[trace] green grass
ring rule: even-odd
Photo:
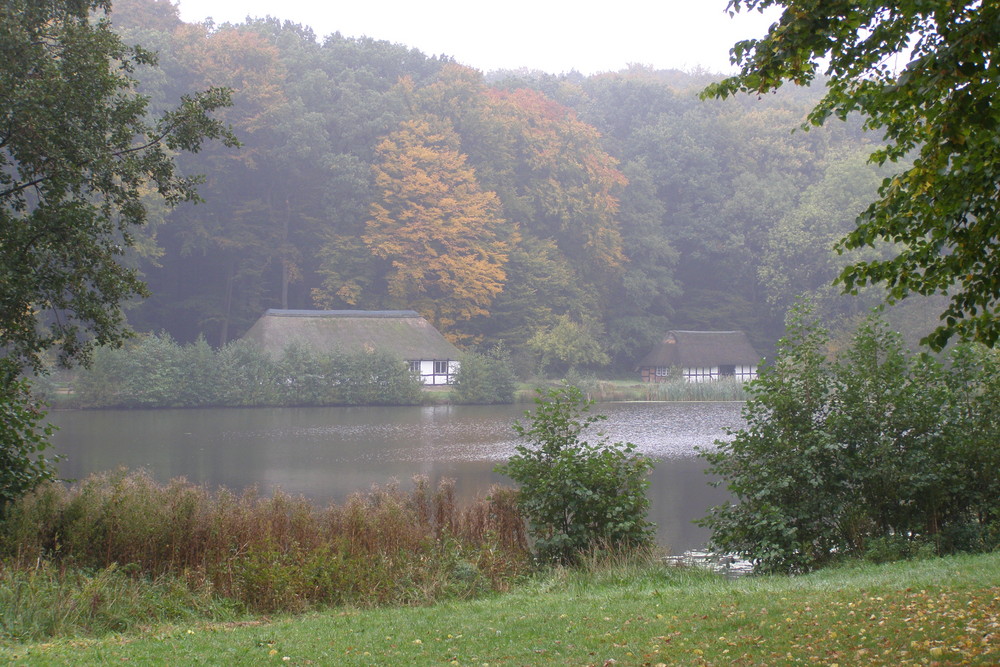
[[[766,577],[731,580],[688,568],[621,566],[589,573],[558,571],[537,579],[513,593],[473,601],[445,603],[423,608],[344,609],[271,620],[173,625],[97,640],[64,640],[42,644],[9,644],[0,648],[0,660],[29,665],[145,664],[294,665],[731,665],[822,664],[827,665],[1000,664],[1000,553],[882,565],[855,565],[798,577]]]

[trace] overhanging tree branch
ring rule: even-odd
[[[730,52],[741,73],[708,87],[703,96],[724,97],[741,92],[759,94],[776,90],[786,81],[805,86],[813,81],[825,61],[827,96],[809,113],[809,124],[822,125],[831,115],[841,119],[861,112],[867,129],[883,132],[887,144],[871,156],[879,164],[913,156],[913,167],[884,182],[877,199],[858,219],[857,227],[839,246],[846,251],[889,241],[899,250],[891,259],[854,263],[837,280],[848,293],[867,284],[884,284],[890,302],[915,294],[947,294],[951,300],[937,328],[924,342],[939,350],[954,336],[994,345],[1000,337],[1000,275],[992,268],[1000,264],[1000,202],[996,196],[1000,175],[1000,106],[1000,4],[993,2],[952,2],[948,0],[901,0],[862,4],[840,0],[818,3],[807,0],[731,0],[730,11],[783,6],[784,12],[765,37],[738,42]],[[901,70],[889,65],[901,57],[909,61]]]

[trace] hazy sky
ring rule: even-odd
[[[217,23],[242,21],[247,17],[271,16],[311,26],[319,37],[338,31],[345,36],[367,36],[416,48],[428,55],[451,55],[460,63],[485,71],[525,67],[557,74],[575,69],[584,74],[619,70],[631,64],[689,70],[699,66],[716,72],[730,72],[728,50],[740,39],[762,36],[777,14],[741,13],[731,20],[726,12],[727,0],[573,0],[175,0],[184,21],[197,23],[210,17]]]

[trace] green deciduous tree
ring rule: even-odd
[[[53,460],[44,453],[49,445],[47,438],[54,431],[50,425],[43,424],[45,413],[38,401],[32,397],[29,384],[25,379],[3,378],[3,390],[0,394],[0,515],[4,512],[8,503],[20,497],[43,482],[54,478]],[[12,369],[6,364],[1,364],[0,371],[9,373]]]
[[[812,82],[824,65],[827,94],[808,116],[811,124],[822,125],[831,115],[844,119],[858,111],[865,117],[865,127],[883,134],[886,144],[871,155],[878,165],[914,155],[912,166],[882,183],[878,197],[859,218],[857,226],[842,242],[843,249],[861,248],[883,239],[900,245],[890,258],[858,261],[844,269],[838,280],[849,292],[869,283],[884,283],[891,301],[913,294],[950,294],[938,328],[925,340],[938,350],[954,335],[993,344],[1000,336],[1000,274],[994,269],[1000,260],[1000,208],[996,191],[1000,180],[1000,145],[997,141],[1000,111],[996,101],[1000,87],[1000,7],[996,2],[953,2],[949,0],[901,0],[865,3],[836,0],[820,3],[808,0],[730,0],[731,11],[785,7],[781,17],[763,38],[737,42],[731,54],[741,73],[709,87],[705,95],[724,97],[740,91],[759,94],[777,89],[786,80],[802,85]]]
[[[866,150],[833,157],[817,182],[803,189],[796,205],[783,207],[786,213],[767,230],[757,274],[769,302],[783,313],[801,296],[808,297],[825,319],[855,313],[865,313],[882,301],[881,291],[871,288],[860,294],[851,296],[841,295],[832,282],[849,261],[887,256],[887,249],[858,251],[845,258],[835,250],[836,243],[853,228],[856,218],[875,194],[881,177],[878,169],[866,163]]]
[[[511,355],[503,345],[498,344],[485,353],[471,352],[463,355],[455,380],[457,400],[462,403],[477,404],[513,403],[516,386],[516,377],[513,370]]]
[[[576,370],[590,366],[598,366],[608,364],[610,359],[600,341],[603,336],[598,322],[592,318],[583,318],[583,323],[575,321],[567,315],[560,315],[553,326],[537,331],[526,345],[538,355],[542,369],[546,369],[561,372]]]
[[[232,146],[236,138],[208,113],[230,103],[227,91],[218,88],[184,98],[180,105],[151,122],[147,118],[147,100],[134,92],[136,83],[131,72],[139,65],[155,61],[153,55],[137,47],[126,47],[98,13],[111,10],[109,0],[35,2],[16,0],[0,5],[0,196],[0,344],[10,358],[37,367],[45,350],[56,348],[63,363],[86,357],[91,338],[100,343],[121,341],[124,329],[120,303],[145,291],[135,272],[118,261],[131,241],[130,230],[144,221],[143,186],[150,182],[169,203],[194,200],[197,179],[175,173],[172,156],[176,151],[197,151],[206,137],[219,138]]]
[[[5,355],[0,370],[0,399],[6,410],[5,426],[0,437],[0,475],[24,481],[4,492],[17,492],[53,474],[43,457],[31,461],[20,454],[39,450],[44,432],[38,431],[39,410],[28,398],[28,387],[16,376],[23,367],[41,368],[46,351],[55,350],[62,365],[87,359],[92,343],[120,343],[127,334],[120,305],[127,299],[146,292],[134,269],[119,260],[133,242],[132,231],[146,220],[145,197],[151,187],[170,204],[196,199],[196,179],[175,173],[173,155],[179,151],[199,151],[205,138],[217,138],[235,146],[235,136],[209,113],[230,103],[228,91],[219,88],[184,97],[179,106],[150,121],[147,115],[148,99],[136,93],[135,68],[155,62],[154,55],[138,47],[127,47],[113,31],[106,15],[111,8],[110,0],[10,0],[0,4],[0,347]]]
[[[796,309],[790,312],[786,336],[779,341],[773,364],[760,368],[758,380],[748,385],[749,397],[742,412],[747,426],[735,433],[732,441],[717,443],[718,449],[703,452],[712,473],[723,479],[737,502],[716,506],[702,523],[712,529],[712,545],[725,552],[746,555],[762,569],[804,570],[815,562],[817,553],[828,554],[838,543],[836,523],[844,508],[829,501],[837,496],[830,487],[840,475],[836,458],[837,443],[822,427],[833,386],[826,369],[826,333],[813,322],[809,309]]]

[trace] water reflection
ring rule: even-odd
[[[61,476],[77,479],[120,466],[148,469],[160,482],[179,476],[210,487],[225,486],[237,491],[255,485],[265,494],[279,488],[291,494],[304,494],[318,503],[340,502],[350,494],[396,478],[405,486],[416,473],[428,476],[434,483],[445,477],[455,478],[459,500],[468,500],[507,480],[491,472],[494,465],[512,454],[517,443],[510,424],[524,414],[525,406],[431,406],[413,407],[119,411],[67,412],[53,413],[51,421],[61,428],[54,438],[55,449],[67,457],[60,467]],[[726,497],[725,492],[708,486],[702,461],[693,454],[696,446],[708,446],[728,428],[740,425],[740,403],[628,403],[599,405],[594,411],[609,416],[599,429],[614,441],[629,441],[657,460],[650,485],[651,519],[658,524],[658,542],[678,552],[703,545],[708,534],[690,522]]]

